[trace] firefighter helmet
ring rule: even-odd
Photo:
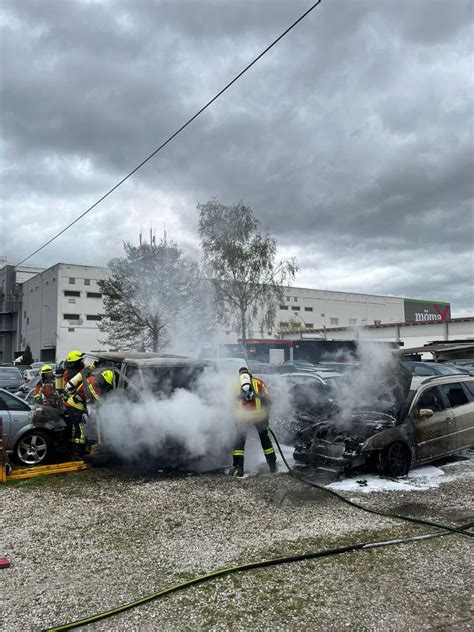
[[[84,358],[84,353],[80,351],[76,350],[75,350],[68,353],[66,358],[66,362],[71,363],[82,361]]]
[[[41,367],[39,372],[40,372],[41,379],[44,381],[53,380],[54,372],[53,368],[50,364],[46,364]]]
[[[114,374],[112,370],[105,370],[100,373],[103,378],[109,385],[113,386],[114,376]]]
[[[96,383],[100,391],[108,391],[112,389],[114,385],[114,373],[111,369],[106,369],[100,373],[96,379]]]

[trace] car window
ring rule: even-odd
[[[474,400],[474,382],[472,381],[467,381],[463,382],[463,384],[464,386],[470,394],[471,396],[471,400]]]
[[[20,380],[22,379],[22,375],[18,369],[0,368],[0,378],[3,379],[9,379]]]
[[[451,407],[456,407],[464,405],[469,402],[468,398],[462,387],[461,383],[451,383],[449,384],[443,384],[442,387],[443,390],[448,399],[449,403]]]
[[[438,387],[433,387],[424,391],[419,398],[417,404],[417,410],[426,409],[430,409],[436,412],[441,411],[445,408],[440,391],[439,391]]]
[[[428,367],[424,365],[415,365],[414,367],[414,371],[413,371],[415,375],[426,376],[430,376],[435,374],[434,370],[430,367]]]
[[[450,366],[439,363],[437,363],[436,366],[436,372],[441,375],[455,375],[461,373],[463,373],[462,369],[458,369],[455,367]]]
[[[30,410],[28,405],[22,402],[16,398],[10,395],[5,393],[0,393],[0,407],[5,410],[27,411]]]

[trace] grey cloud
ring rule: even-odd
[[[254,208],[263,227],[275,233],[283,248],[320,253],[321,280],[343,260],[344,266],[333,281],[341,290],[350,268],[365,267],[362,252],[374,252],[367,266],[395,266],[399,274],[384,273],[370,288],[359,286],[357,290],[422,295],[434,284],[444,284],[460,304],[468,304],[468,278],[458,273],[472,251],[472,174],[473,170],[471,66],[473,19],[471,2],[335,0],[323,4],[178,138],[85,220],[55,243],[53,251],[43,252],[37,262],[69,257],[78,234],[88,235],[83,247],[84,262],[105,263],[123,238],[134,238],[141,221],[160,223],[175,217],[176,239],[196,250],[196,203],[214,196],[229,204],[242,198]],[[165,139],[305,8],[309,2],[84,2],[12,1],[3,3],[8,17],[2,38],[1,105],[5,141],[2,191],[7,211],[17,224],[6,222],[4,251],[12,257],[27,253],[58,228],[86,208]],[[446,278],[434,271],[417,279],[412,263],[424,252],[441,250],[449,255],[443,265]],[[48,214],[46,227],[34,218]],[[23,227],[31,227],[27,239]]]

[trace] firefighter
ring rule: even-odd
[[[71,449],[71,457],[81,459],[84,457],[86,440],[85,438],[83,416],[88,413],[87,403],[94,400],[98,400],[102,397],[114,387],[114,374],[112,370],[103,370],[89,375],[67,399],[65,403],[65,411],[63,415],[70,431]]]
[[[36,402],[44,406],[56,408],[59,406],[59,394],[55,386],[54,379],[54,372],[51,365],[46,364],[41,367],[40,372],[41,379],[34,389],[34,398]]]
[[[246,437],[249,427],[253,426],[257,429],[262,447],[271,473],[277,472],[276,455],[268,431],[270,400],[266,387],[263,381],[252,376],[247,367],[241,367],[239,371],[239,382],[237,386],[236,401],[236,409],[235,413],[237,430],[233,453],[233,462],[232,475],[236,477],[244,477],[244,461]]]
[[[86,367],[84,361],[85,354],[77,349],[68,353],[66,360],[61,368],[58,367],[56,374],[56,387],[59,391],[64,392],[66,396],[78,388],[83,379],[83,371],[86,369],[91,370],[95,368],[95,364],[93,363]]]

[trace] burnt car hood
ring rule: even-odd
[[[394,361],[388,368],[373,375],[354,371],[345,378],[337,395],[337,399],[329,416],[323,420],[313,419],[313,423],[308,425],[300,434],[300,438],[305,442],[311,439],[317,439],[325,441],[350,444],[354,447],[374,434],[393,426],[405,417],[408,397],[412,378],[411,372],[400,362]],[[306,417],[308,423],[310,418]]]

